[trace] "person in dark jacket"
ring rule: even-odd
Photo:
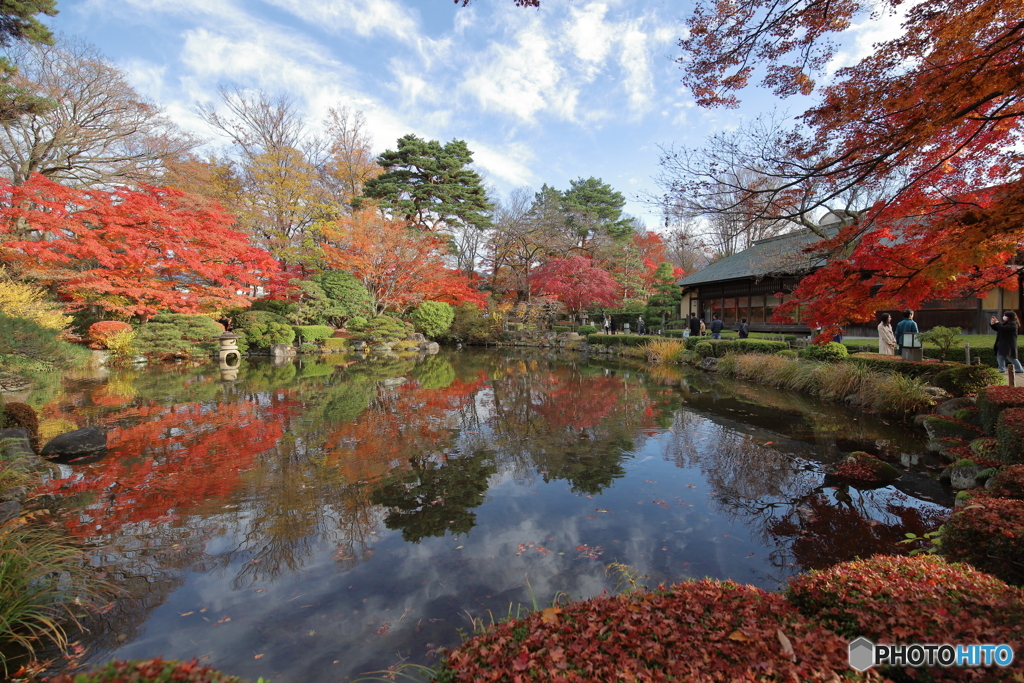
[[[740,319],[741,320],[737,328],[738,338],[749,338],[749,326],[745,317]]]
[[[996,332],[996,340],[994,346],[997,361],[998,369],[1005,372],[1007,359],[1012,361],[1016,373],[1024,373],[1024,368],[1017,357],[1018,343],[1018,331],[1019,325],[1016,314],[1012,309],[1004,312],[1001,323],[994,315],[990,320],[990,325]]]
[[[700,336],[700,319],[696,317],[696,313],[691,312],[689,321],[688,321],[690,336]]]
[[[720,318],[718,313],[714,313],[711,325],[711,335],[713,339],[722,339],[721,335],[724,324]]]

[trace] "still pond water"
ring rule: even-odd
[[[224,381],[215,366],[116,372],[102,379],[69,380],[43,417],[69,426],[102,425],[112,447],[100,462],[68,464],[45,488],[72,533],[89,548],[98,573],[123,591],[81,638],[92,664],[116,658],[199,658],[231,674],[283,682],[342,681],[401,661],[429,663],[432,648],[457,645],[474,618],[504,617],[510,605],[546,603],[557,596],[588,597],[616,587],[605,568],[614,561],[635,567],[652,584],[715,576],[775,590],[794,573],[877,552],[896,552],[905,531],[921,533],[945,514],[949,494],[923,474],[908,471],[896,486],[862,491],[839,486],[824,474],[823,466],[858,448],[897,457],[920,452],[922,439],[904,427],[785,393],[678,369],[651,369],[537,352],[469,350],[389,364],[244,364],[235,381]]]

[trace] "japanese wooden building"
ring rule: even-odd
[[[756,242],[748,249],[713,263],[705,268],[677,281],[683,291],[681,314],[687,318],[692,311],[709,323],[713,313],[719,313],[729,330],[743,317],[747,318],[752,331],[805,335],[812,331],[807,324],[786,324],[769,322],[777,305],[792,299],[792,293],[802,278],[824,264],[823,260],[811,258],[803,253],[804,248],[820,238],[810,230],[803,229]],[[915,319],[923,331],[939,325],[962,328],[968,334],[989,333],[988,318],[1006,309],[1020,309],[1018,291],[995,289],[982,298],[970,297],[961,299],[926,302],[915,313]],[[877,319],[845,327],[845,334],[852,336],[877,336]],[[899,311],[888,311],[896,322],[903,317]]]

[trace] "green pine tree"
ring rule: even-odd
[[[380,201],[381,205],[413,224],[431,231],[468,226],[484,229],[490,226],[491,222],[487,214],[492,208],[478,173],[468,166],[472,163],[472,153],[464,141],[455,140],[443,145],[437,141],[427,141],[410,134],[398,139],[398,150],[387,150],[377,158],[377,163],[385,169],[384,173],[367,181],[364,186],[364,197]]]

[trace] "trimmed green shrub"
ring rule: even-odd
[[[703,359],[703,358],[714,357],[715,353],[714,346],[708,341],[698,343],[694,346],[693,350],[696,355]]]
[[[592,334],[587,337],[588,343],[611,346],[643,346],[650,338],[645,336],[620,334],[611,335],[599,334]]]
[[[980,571],[990,573],[1012,585],[1024,585],[1024,501],[1011,499],[984,497],[973,504],[956,511],[951,518],[942,528],[940,553],[949,560],[969,563]],[[1018,605],[1018,622],[1021,609]]]
[[[284,325],[290,325],[289,321],[284,317],[274,312],[259,310],[246,310],[231,316],[232,322],[234,328],[244,330],[254,326],[273,322]]]
[[[928,377],[936,374],[948,366],[933,360],[920,362],[914,361],[907,361],[897,356],[888,356],[875,353],[858,353],[847,357],[847,362],[854,362],[879,372],[896,373],[909,377]]]
[[[353,339],[369,343],[389,343],[405,339],[414,332],[413,326],[401,320],[386,316],[381,316],[368,320],[354,318],[348,322],[347,328],[352,334]]]
[[[951,564],[934,555],[921,554],[913,557],[882,555],[841,563],[828,569],[800,575],[792,579],[785,592],[786,598],[801,614],[845,638],[865,637],[875,642],[891,643],[1019,642],[1024,633],[1020,615],[1024,607],[1024,592],[963,564]],[[983,672],[959,669],[957,674],[965,680],[994,680],[991,668]]]
[[[843,361],[848,355],[847,349],[842,343],[832,341],[822,345],[811,345],[801,351],[799,355],[802,357],[821,362],[829,362],[831,363]]]
[[[999,414],[1007,408],[1024,408],[1024,387],[990,386],[979,390],[976,404],[979,408],[982,427],[986,434],[994,434]]]
[[[998,443],[998,450],[995,455],[996,458],[1008,464],[1024,464],[1024,408],[1010,408],[1002,411],[999,415],[995,432]]]
[[[357,316],[367,316],[373,313],[370,296],[362,282],[346,271],[327,271],[319,276],[316,280],[324,292],[333,302],[330,314],[346,319]]]
[[[448,331],[454,321],[455,314],[451,305],[443,302],[425,301],[418,306],[412,313],[410,317],[416,331],[430,338],[436,337]]]
[[[572,327],[566,326],[557,325],[553,325],[551,329],[557,334],[562,334],[567,333],[572,331]]]
[[[738,353],[759,353],[770,354],[789,349],[787,342],[771,341],[757,339],[747,338],[745,339],[738,339],[730,342],[731,350]]]
[[[599,329],[593,325],[582,325],[577,328],[576,332],[580,335],[586,336],[597,333]]]
[[[261,349],[268,348],[275,344],[291,344],[295,339],[296,333],[292,326],[275,322],[266,322],[252,325],[244,329],[246,340],[249,346]]]
[[[264,311],[273,313],[285,320],[291,320],[297,313],[299,308],[299,304],[292,301],[272,299],[259,299],[252,302],[249,311]]]
[[[921,334],[920,337],[923,342],[933,344],[937,349],[937,355],[940,360],[945,360],[953,355],[952,351],[959,341],[963,329],[943,326],[935,326],[928,331]]]
[[[61,674],[49,679],[50,683],[233,683],[242,683],[242,679],[224,674],[206,665],[200,665],[197,659],[185,662],[157,659],[152,660],[112,661],[100,668],[87,673]]]
[[[334,328],[326,325],[303,325],[299,326],[291,326],[295,333],[295,338],[304,343],[315,343],[331,337],[334,332]]]
[[[150,322],[141,326],[136,333],[134,344],[139,353],[151,360],[168,360],[176,358],[194,359],[212,356],[219,347],[219,342],[213,338],[223,333],[222,326],[206,316],[183,314],[160,314],[152,318]]]
[[[977,366],[957,365],[938,372],[931,380],[930,383],[947,391],[956,396],[960,396],[977,393],[983,387],[1000,383],[1003,376],[997,369],[985,366]]]
[[[13,317],[0,312],[0,366],[18,365],[17,361],[40,364],[50,369],[57,368],[69,368],[81,362],[88,357],[89,352],[81,347],[65,342],[59,338],[60,330],[45,327],[27,318]]]
[[[344,351],[348,349],[350,345],[349,339],[342,337],[331,337],[323,340],[323,347],[331,351]]]
[[[784,357],[794,359],[799,357],[797,351],[790,349],[785,349],[777,352],[776,351],[776,355]]]

